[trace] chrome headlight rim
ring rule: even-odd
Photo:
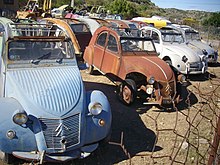
[[[182,83],[186,82],[186,76],[182,74],[178,75],[178,80],[181,84]]]
[[[100,114],[102,112],[103,108],[101,103],[97,102],[91,102],[90,104],[89,102],[88,109],[90,113],[91,114],[95,116]]]
[[[15,111],[15,113],[13,114],[13,118],[12,118],[14,123],[20,125],[26,124],[28,120],[28,118],[27,113],[23,110],[19,110]]]
[[[208,53],[206,49],[203,49],[202,52],[204,55],[208,55]]]
[[[188,59],[185,55],[182,57],[182,60],[185,64],[188,60]]]
[[[155,77],[154,76],[150,76],[147,81],[149,85],[150,84],[151,85],[155,83]]]
[[[146,93],[149,95],[151,95],[154,91],[153,85],[147,85],[146,88]]]

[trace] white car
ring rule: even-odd
[[[64,12],[67,7],[69,7],[69,5],[63,5],[58,8],[55,8],[51,10],[51,14],[53,18],[62,18],[64,16]]]
[[[184,40],[183,33],[180,31],[174,28],[170,27],[164,27],[160,29],[157,29],[153,27],[149,27],[147,26],[140,29],[143,36],[150,37],[153,39],[158,54],[160,58],[167,62],[168,64],[173,66],[175,70],[183,74],[204,74],[207,70],[207,60],[206,56],[202,53],[202,51],[196,48],[192,49],[188,47]]]
[[[184,34],[186,42],[191,48],[195,47],[201,49],[203,53],[207,55],[208,61],[208,63],[217,63],[218,57],[218,50],[216,50],[209,45],[201,41],[201,38],[198,31],[190,27],[191,26],[180,25],[180,28],[183,29]]]

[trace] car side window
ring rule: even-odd
[[[147,37],[149,37],[150,39],[151,35],[151,30],[144,30],[144,32],[142,32],[142,36]]]
[[[159,36],[156,32],[152,31],[152,36],[151,36],[153,41],[155,42],[153,43],[159,43]]]
[[[107,49],[113,51],[114,52],[118,52],[117,42],[116,38],[112,35],[110,35],[108,40]]]
[[[98,36],[97,43],[99,45],[103,47],[105,46],[105,42],[107,37],[107,33],[102,33],[102,34]]]

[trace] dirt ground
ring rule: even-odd
[[[219,85],[218,78],[220,75],[220,63],[209,67],[208,73],[204,75],[197,75],[188,77],[189,81],[187,88],[189,93],[187,100],[179,105],[172,111],[166,111],[153,106],[147,106],[142,104],[142,100],[136,100],[135,103],[130,106],[126,106],[119,102],[115,94],[116,87],[111,81],[97,71],[94,75],[87,74],[85,70],[81,70],[82,77],[85,85],[86,90],[92,90],[97,89],[103,91],[109,99],[111,106],[113,117],[111,138],[109,144],[99,147],[93,154],[86,158],[81,160],[76,160],[62,164],[92,165],[91,164],[110,165],[114,164],[121,165],[133,164],[131,165],[150,164],[204,164],[202,163],[208,159],[203,155],[208,155],[206,150],[204,153],[199,153],[201,160],[201,162],[198,162],[198,149],[208,147],[206,136],[210,136],[210,132],[207,132],[210,122],[197,113],[202,110],[203,103],[198,93],[197,86],[203,92],[211,91],[214,87],[210,80],[216,80]],[[201,127],[200,125],[192,126],[191,121],[199,120],[202,125],[202,132],[198,137],[199,128],[196,133],[189,135],[189,128]],[[195,147],[194,144],[195,139],[201,141],[200,146]],[[200,121],[197,116],[204,119]],[[190,151],[190,146],[194,151]],[[217,99],[220,103],[220,98]],[[30,164],[28,163],[21,163],[22,164]],[[211,121],[215,122],[213,118]],[[46,163],[49,165],[52,163]]]
[[[183,164],[203,164],[207,159],[207,151],[197,151],[202,150],[209,145],[206,136],[209,136],[210,132],[204,131],[210,127],[210,120],[207,120],[197,113],[208,108],[203,106],[203,101],[201,97],[198,93],[198,88],[202,94],[204,92],[212,91],[214,87],[212,81],[219,83],[220,71],[220,63],[210,66],[207,74],[203,75],[188,76],[189,82],[184,92],[189,93],[185,102],[180,104],[172,111],[166,111],[153,106],[146,106],[142,104],[142,100],[136,100],[135,103],[128,107],[119,102],[116,96],[116,87],[111,81],[97,71],[94,75],[90,75],[85,72],[85,70],[81,70],[82,76],[85,84],[86,90],[92,90],[97,89],[103,91],[107,96],[110,102],[113,115],[112,128],[112,134],[109,145],[99,147],[96,152],[86,159],[73,161],[72,164],[108,164],[106,165],[115,164],[121,165],[134,164],[171,164],[171,162]],[[199,140],[203,146],[192,147],[188,151],[184,145],[194,144],[195,139]],[[197,129],[197,136],[192,130],[192,133],[187,135],[187,132],[194,127],[194,123],[198,128],[202,125],[201,131]],[[210,113],[211,121],[216,122],[213,118],[213,112]],[[199,163],[195,156],[199,154],[201,159]],[[208,119],[208,114],[204,113]],[[191,122],[188,120],[194,120]],[[190,140],[194,140],[191,143]]]
[[[87,90],[94,89],[98,89],[104,92],[107,96],[110,102],[113,115],[111,143],[105,148],[100,147],[94,155],[84,160],[81,160],[80,163],[85,164],[116,164],[120,165],[133,164],[171,164],[174,158],[174,164],[179,161],[188,164],[201,164],[195,161],[194,162],[196,154],[192,152],[185,156],[186,155],[185,151],[176,152],[175,150],[185,150],[180,145],[184,146],[186,139],[190,140],[192,135],[186,137],[186,132],[191,128],[194,123],[199,127],[201,126],[195,121],[198,120],[202,123],[202,132],[210,126],[208,121],[203,118],[200,121],[201,115],[198,115],[198,112],[207,108],[203,106],[203,100],[199,94],[198,89],[199,89],[201,93],[205,93],[214,89],[213,81],[219,84],[220,70],[220,64],[218,64],[209,66],[208,74],[203,75],[193,75],[188,77],[189,82],[185,90],[184,86],[183,92],[189,93],[185,102],[180,104],[172,111],[165,111],[164,109],[160,109],[154,106],[146,106],[142,104],[142,100],[138,100],[132,105],[128,107],[119,102],[116,96],[114,84],[104,76],[98,73],[95,75],[87,75],[83,69],[81,72]],[[202,142],[203,137],[208,136],[209,132],[203,136],[201,132],[198,137]],[[182,153],[182,157],[175,156],[174,153],[181,155]],[[190,122],[188,120],[189,116],[194,121]],[[188,155],[190,160],[185,160]],[[202,154],[203,150],[198,154]],[[205,112],[204,115],[208,116]],[[218,93],[220,91],[218,87]]]

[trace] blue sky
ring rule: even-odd
[[[220,0],[151,0],[151,2],[155,3],[155,5],[161,8],[175,8],[185,10],[199,10],[213,12],[220,11]]]

